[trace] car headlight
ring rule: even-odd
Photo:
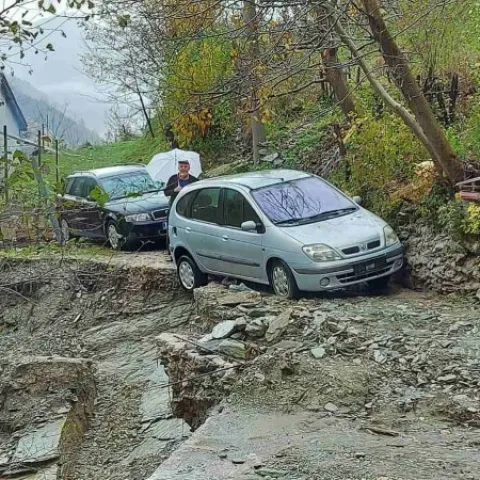
[[[399,239],[392,227],[388,226],[384,227],[385,245],[387,247],[395,244],[399,242]]]
[[[302,248],[304,252],[308,257],[317,262],[325,262],[339,260],[342,258],[340,255],[327,245],[323,244],[315,244],[311,245],[307,245]]]
[[[125,218],[126,222],[132,222],[130,223],[140,222],[144,222],[152,220],[150,214],[146,213],[141,213],[139,214],[126,215]]]

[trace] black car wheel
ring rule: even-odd
[[[70,228],[65,218],[61,218],[60,221],[60,225],[61,243],[64,244],[68,242],[71,239]]]
[[[183,289],[190,292],[197,288],[205,285],[208,283],[208,279],[207,275],[200,271],[193,259],[186,255],[181,257],[177,263],[177,272],[180,283]]]
[[[276,295],[289,299],[295,299],[299,297],[300,293],[295,279],[288,265],[283,260],[276,260],[272,265],[270,271],[270,277],[271,285]]]
[[[127,244],[126,240],[122,234],[118,230],[117,224],[112,221],[108,221],[106,228],[106,232],[108,240],[112,249],[115,250],[120,250]]]

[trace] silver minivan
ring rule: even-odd
[[[293,299],[302,291],[323,291],[343,288],[365,282],[376,288],[387,285],[389,276],[403,266],[403,248],[393,229],[378,217],[360,206],[360,199],[353,200],[321,178],[304,172],[288,170],[270,170],[202,180],[183,189],[172,206],[169,219],[170,250],[176,266],[181,286],[189,291],[207,283],[207,275],[225,276],[271,286],[277,295]]]

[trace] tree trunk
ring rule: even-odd
[[[373,89],[385,103],[387,107],[399,116],[412,131],[429,153],[432,158],[438,165],[437,154],[427,137],[411,113],[403,106],[390,96],[383,86],[374,75],[370,67],[365,60],[363,54],[360,52],[351,38],[345,31],[339,20],[335,22],[334,27],[341,40],[351,52],[353,57],[365,75]],[[328,6],[328,11],[332,14],[337,13],[333,7]]]
[[[350,121],[352,116],[356,111],[349,85],[338,61],[337,48],[325,48],[322,53],[322,60],[325,74],[325,78],[332,88],[336,99],[343,113],[348,121]]]
[[[449,178],[451,182],[455,183],[463,179],[463,168],[447,139],[445,133],[438,122],[428,102],[422,92],[410,70],[408,62],[405,56],[398,46],[388,29],[382,14],[378,0],[362,0],[373,37],[378,44],[384,59],[392,74],[395,83],[402,93],[408,105],[436,154],[434,158]]]
[[[250,118],[252,134],[253,160],[256,165],[259,161],[259,147],[266,139],[265,126],[261,120],[260,115],[260,108],[258,96],[258,79],[255,70],[259,57],[258,32],[258,25],[257,12],[255,0],[244,0],[243,16],[246,32],[247,49],[250,57],[247,62],[249,73],[251,94],[250,111],[251,109]]]

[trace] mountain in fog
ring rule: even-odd
[[[16,97],[18,103],[28,123],[32,138],[34,138],[35,133],[43,125],[48,126],[48,130],[55,138],[62,139],[67,146],[74,148],[88,143],[93,144],[101,143],[102,139],[97,133],[87,128],[83,119],[77,117],[68,103],[63,104],[57,104],[47,95],[39,91],[28,82],[20,79],[14,76],[9,76],[8,81]]]

